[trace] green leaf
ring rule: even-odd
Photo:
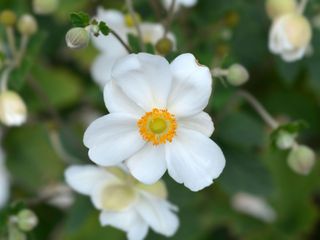
[[[74,27],[85,27],[89,25],[90,23],[90,18],[88,14],[81,12],[74,12],[70,14],[70,16],[71,22]]]
[[[106,24],[105,22],[101,21],[98,26],[99,26],[99,29],[102,34],[106,36],[110,33],[110,29]]]

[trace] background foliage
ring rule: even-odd
[[[207,110],[214,119],[216,130],[213,137],[223,149],[227,160],[226,169],[214,185],[198,193],[193,193],[166,177],[171,201],[180,207],[179,216],[181,220],[181,226],[178,232],[172,239],[182,240],[239,239],[254,240],[275,239],[279,240],[320,239],[320,183],[319,179],[320,165],[319,160],[309,176],[296,175],[288,166],[286,160],[287,153],[271,148],[270,139],[270,131],[256,113],[240,98],[234,100],[235,88],[225,86],[216,80],[213,95]],[[24,200],[36,197],[39,190],[50,184],[63,182],[63,171],[69,163],[90,163],[81,139],[84,131],[90,120],[105,113],[102,92],[92,80],[89,73],[90,65],[97,53],[92,47],[79,51],[67,49],[64,39],[65,33],[70,28],[69,13],[79,10],[93,14],[97,6],[102,5],[108,8],[124,9],[121,0],[69,0],[61,1],[59,9],[52,17],[37,17],[41,29],[33,39],[22,68],[16,71],[10,80],[11,88],[17,90],[24,98],[28,106],[30,114],[28,123],[22,127],[7,129],[3,143],[7,156],[7,164],[13,180],[12,199]],[[288,64],[269,53],[267,45],[270,22],[265,13],[264,0],[200,0],[195,8],[181,10],[173,25],[173,31],[177,36],[179,52],[193,52],[201,62],[209,66],[229,65],[235,62],[240,62],[250,70],[251,79],[244,87],[260,100],[271,113],[279,119],[304,120],[310,125],[301,135],[299,140],[313,148],[318,154],[320,143],[320,29],[314,28],[313,45],[313,54],[296,63]],[[98,212],[94,210],[88,198],[77,195],[75,203],[70,209],[63,211],[43,203],[31,206],[40,218],[40,223],[30,239],[66,239],[71,240],[104,239],[121,240],[126,238],[123,232],[110,228],[101,228],[98,221]],[[267,199],[277,212],[277,219],[274,223],[268,224],[237,212],[231,206],[230,201],[233,195],[239,191],[243,191],[261,196]],[[11,8],[19,14],[31,11],[31,2],[24,0],[0,0],[0,9]],[[69,154],[75,156],[67,163],[53,148],[50,139],[56,129]],[[147,0],[136,0],[136,6],[144,20],[155,21],[156,19]],[[309,4],[306,14],[310,20],[320,13],[320,1],[314,0]],[[155,240],[165,238],[152,233],[147,238]],[[1,29],[1,39],[5,35]],[[43,99],[44,92],[48,99]],[[60,112],[58,117],[54,111]]]

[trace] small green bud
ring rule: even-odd
[[[9,10],[5,10],[0,13],[0,21],[3,25],[8,26],[13,26],[16,22],[17,18],[15,13],[13,11]]]
[[[19,228],[23,231],[27,232],[32,230],[36,227],[38,223],[38,219],[34,212],[28,209],[23,209],[25,210],[20,211],[17,216],[17,223]]]
[[[310,148],[306,146],[301,145],[297,145],[299,146],[294,147],[289,154],[288,159],[288,164],[292,170],[299,174],[304,175],[305,175],[309,174],[313,167],[315,163],[315,155],[314,151]]]
[[[33,9],[36,14],[44,15],[53,13],[58,7],[59,3],[59,0],[33,0]]]
[[[79,49],[87,47],[88,44],[90,40],[90,37],[88,32],[85,28],[77,27],[76,27],[69,30],[66,35],[66,42],[68,47],[74,49]]]
[[[230,84],[234,86],[238,86],[242,85],[248,81],[249,79],[249,74],[248,72],[242,65],[238,64],[234,64],[229,67],[228,72],[226,76],[229,83]]]
[[[295,141],[296,135],[297,134],[292,134],[285,131],[281,131],[277,134],[276,145],[278,148],[283,150],[288,149],[292,147]]]
[[[162,55],[166,55],[170,53],[171,52],[173,48],[173,44],[172,40],[168,39],[170,38],[164,37],[166,38],[161,38],[156,44],[156,46],[155,46],[158,53]]]
[[[26,35],[28,36],[32,35],[37,32],[38,28],[38,27],[37,23],[35,19],[32,15],[26,14],[21,17],[20,18],[18,22],[18,26],[17,27],[19,31],[22,35]]]

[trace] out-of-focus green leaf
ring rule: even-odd
[[[70,14],[70,18],[71,22],[74,27],[85,27],[89,25],[90,23],[90,19],[89,15],[83,12],[74,12]]]

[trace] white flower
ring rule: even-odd
[[[311,27],[309,21],[305,17],[298,14],[286,14],[274,20],[271,29],[269,37],[269,50],[275,54],[279,54],[284,60],[290,62],[295,61],[300,59],[304,56],[309,45],[311,40],[312,32]]]
[[[132,175],[140,181],[147,184],[151,184],[159,180],[167,169],[172,178],[194,191],[198,191],[211,184],[213,180],[219,176],[225,165],[225,158],[220,148],[209,138],[213,132],[214,128],[211,117],[202,110],[207,106],[212,89],[212,81],[210,72],[208,68],[199,64],[192,54],[181,54],[170,65],[164,57],[143,53],[131,54],[117,61],[112,70],[112,80],[107,83],[104,90],[105,102],[110,114],[102,117],[93,122],[86,131],[84,137],[84,143],[89,149],[89,157],[96,163],[103,166],[113,166],[125,161]]]
[[[22,98],[16,93],[12,91],[4,91],[0,93],[0,121],[4,124],[8,126],[19,126],[26,122],[27,116],[27,109],[25,104]]]
[[[111,70],[115,62],[122,57],[128,55],[128,53],[121,43],[111,34],[107,36],[101,35],[92,39],[94,46],[102,52],[96,59],[93,64],[91,70],[91,74],[94,80],[103,88],[107,82],[111,77]],[[106,22],[109,27],[115,30],[120,37],[128,44],[128,34],[130,33],[134,35],[137,35],[135,27],[128,23],[127,16],[116,10],[106,10],[100,7],[98,9],[96,18],[100,21]],[[156,44],[158,40],[162,38],[164,34],[164,29],[162,25],[153,23],[143,22],[140,26],[144,42],[147,43]],[[175,38],[172,33],[168,33],[168,37],[173,43],[175,48]]]
[[[240,192],[233,196],[232,201],[231,203],[234,209],[240,212],[251,216],[259,219],[266,222],[274,222],[276,218],[276,213],[272,207],[263,199],[254,195],[248,193]]]
[[[0,148],[0,209],[4,206],[9,197],[9,176],[7,172],[7,170],[4,164],[5,164],[4,159],[5,159],[5,155],[2,148]]]
[[[176,0],[175,11],[179,10],[181,6],[189,8],[195,6],[197,4],[198,0]],[[170,9],[172,2],[172,0],[162,0],[162,2],[164,6],[166,9]]]
[[[75,190],[80,193],[91,197],[92,202],[97,209],[101,210],[100,219],[100,223],[104,226],[109,225],[127,232],[127,236],[129,240],[143,240],[147,234],[149,227],[156,232],[169,237],[175,233],[179,225],[179,220],[174,212],[177,211],[176,207],[170,204],[166,199],[167,195],[166,188],[163,182],[158,182],[153,185],[144,185],[138,182],[120,168],[116,167],[112,168],[101,168],[94,166],[87,165],[85,166],[73,166],[68,168],[65,174],[67,183]]]

